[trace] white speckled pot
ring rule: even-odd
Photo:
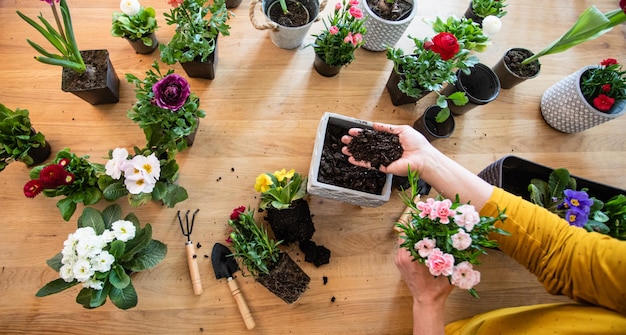
[[[408,17],[399,21],[390,21],[382,19],[370,9],[367,3],[367,0],[362,0],[358,2],[364,14],[364,19],[363,26],[368,30],[364,35],[364,43],[362,47],[367,50],[374,51],[383,51],[387,49],[387,46],[393,47],[402,36],[409,25],[417,13],[417,5],[416,0],[407,0],[413,4],[413,7]]]
[[[596,109],[588,103],[582,94],[580,86],[580,79],[583,73],[597,66],[588,66],[581,69],[558,82],[546,90],[542,96],[540,105],[542,115],[546,122],[552,127],[562,132],[569,133],[577,133],[616,118],[626,113],[626,101],[617,101],[611,109],[607,112],[602,112]]]

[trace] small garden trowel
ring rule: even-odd
[[[231,293],[235,299],[242,317],[243,318],[247,329],[250,330],[255,327],[255,322],[242,293],[236,281],[233,277],[233,273],[239,270],[238,264],[232,255],[232,253],[229,248],[220,243],[216,243],[213,248],[211,257],[214,271],[217,279],[228,278],[227,282],[230,289]]]

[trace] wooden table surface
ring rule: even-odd
[[[417,104],[394,107],[384,86],[393,66],[383,52],[356,51],[356,60],[334,78],[321,77],[312,69],[314,51],[309,46],[287,51],[272,45],[268,31],[255,30],[248,17],[249,0],[233,10],[231,36],[220,38],[216,79],[189,79],[193,91],[197,93],[208,116],[202,120],[194,146],[177,156],[181,169],[180,184],[189,191],[189,199],[170,209],[154,203],[131,209],[123,198],[119,202],[126,213],[134,211],[143,223],[153,223],[154,237],[168,244],[168,257],[155,268],[132,278],[140,299],[137,308],[120,311],[109,302],[96,310],[85,310],[74,301],[79,288],[43,298],[34,297],[39,288],[59,275],[44,262],[59,251],[68,234],[74,231],[81,206],[70,222],[64,222],[55,206],[57,198],[28,199],[21,193],[30,171],[21,163],[12,164],[0,174],[2,217],[0,228],[0,333],[17,334],[211,334],[222,333],[279,334],[407,334],[411,332],[411,297],[393,263],[395,236],[391,227],[405,208],[395,190],[389,202],[379,208],[363,208],[311,195],[309,201],[316,229],[313,240],[331,250],[330,264],[317,267],[303,261],[303,255],[293,245],[286,249],[311,277],[310,289],[295,303],[289,306],[250,277],[237,276],[258,327],[247,332],[224,279],[216,280],[208,257],[213,243],[225,241],[228,230],[226,221],[232,209],[241,205],[257,207],[259,198],[253,187],[257,174],[291,167],[304,174],[308,173],[317,125],[326,110],[366,120],[410,125],[435,98],[427,97]],[[103,164],[109,149],[145,144],[142,130],[125,116],[135,99],[132,86],[123,79],[127,72],[142,77],[158,54],[136,55],[125,40],[110,36],[111,13],[118,10],[119,0],[69,1],[80,50],[107,49],[121,82],[119,103],[93,106],[60,89],[60,68],[42,64],[32,59],[36,53],[26,42],[27,38],[44,43],[43,39],[14,13],[18,9],[34,18],[40,11],[49,19],[52,15],[44,2],[32,0],[9,0],[0,2],[0,103],[29,110],[34,127],[43,132],[53,147],[53,153],[65,147]],[[542,57],[541,75],[510,90],[503,90],[497,100],[457,118],[457,127],[451,138],[434,142],[435,146],[476,173],[504,155],[512,154],[552,167],[567,167],[573,174],[625,189],[626,118],[621,118],[577,134],[563,134],[549,127],[540,116],[539,103],[542,93],[554,83],[582,67],[610,57],[626,63],[623,25],[603,36],[561,54]],[[605,12],[616,8],[617,0],[553,2],[531,0],[510,2],[501,30],[487,51],[478,55],[483,63],[491,67],[508,47],[524,47],[538,51],[565,31],[591,3]],[[547,295],[536,279],[509,257],[496,251],[483,259],[481,283],[476,287],[481,297],[478,301],[462,290],[454,290],[447,305],[446,320],[451,321],[500,307],[568,300]],[[407,34],[419,37],[432,36],[432,31],[422,20],[463,14],[469,1],[418,1],[418,14],[397,46],[412,50]],[[185,259],[184,238],[176,220],[176,211],[200,208],[191,239],[202,246],[197,250],[204,293],[194,296]],[[166,25],[162,14],[168,10],[165,0],[143,1],[143,5],[155,7],[160,28],[156,33],[162,43],[170,40],[174,28]],[[163,69],[171,68],[185,76],[180,65],[161,65]],[[323,23],[315,22],[309,33],[319,32]],[[327,15],[335,3],[331,1],[322,14]],[[314,40],[308,34],[304,46]],[[105,208],[105,200],[94,207]]]

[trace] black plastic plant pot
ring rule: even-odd
[[[67,68],[63,68],[62,75],[62,90],[65,92],[70,92],[93,105],[116,103],[119,101],[119,85],[120,81],[109,58],[109,54],[107,50],[84,50],[86,51],[79,51],[89,69],[81,74],[73,70]]]
[[[132,40],[128,38],[125,38],[129,43],[138,55],[139,54],[149,54],[153,53],[156,48],[158,47],[159,43],[156,37],[156,35],[154,32],[148,35],[152,41],[152,45],[150,46],[145,45],[141,39],[138,39]]]
[[[393,105],[398,106],[408,104],[412,104],[416,102],[424,96],[430,92],[424,91],[420,97],[412,97],[403,92],[398,88],[398,84],[403,76],[394,69],[392,69],[390,75],[386,84],[386,88],[390,96]]]
[[[465,114],[475,107],[484,105],[496,99],[500,92],[500,82],[493,70],[481,63],[478,63],[470,68],[470,74],[466,74],[458,69],[456,73],[457,79],[454,85],[449,85],[443,90],[442,94],[448,96],[453,93],[458,91],[465,92],[469,102],[462,106],[457,106],[452,103],[448,104],[452,114],[456,116]]]
[[[464,14],[464,17],[468,19],[472,19],[472,21],[482,26],[482,24],[483,18],[478,16],[473,10],[473,5],[471,0],[469,4],[469,5]]]
[[[555,169],[538,164],[513,155],[507,155],[492,163],[481,171],[478,176],[493,185],[501,188],[510,193],[520,196],[526,200],[530,200],[528,186],[534,178],[548,181],[550,173]],[[589,194],[605,202],[614,196],[621,194],[626,194],[626,190],[622,190],[617,188],[572,175],[576,180],[578,189],[587,188]]]
[[[523,60],[535,54],[528,49],[520,48],[511,48],[505,52],[503,56],[491,69],[495,72],[499,79],[502,89],[510,89],[526,80],[534,78],[538,76],[540,72],[541,65],[538,60],[529,64],[533,66],[525,69],[519,68],[524,70],[524,73],[518,73],[512,69],[510,64],[518,64]]]
[[[199,60],[196,60],[188,62],[180,63],[186,73],[189,77],[196,78],[200,78],[212,80],[215,78],[216,70],[218,59],[218,44],[216,39],[215,43],[215,47],[212,53],[207,57],[206,61],[203,62]]]
[[[436,105],[432,105],[427,108],[419,119],[416,120],[413,127],[425,136],[430,143],[438,139],[446,138],[450,137],[454,130],[455,124],[453,116],[451,115],[444,121],[440,123],[435,120],[437,115],[442,109]]]
[[[335,76],[340,73],[340,71],[342,67],[340,66],[334,66],[328,65],[320,55],[316,54],[315,53],[314,63],[314,67],[317,72],[321,75],[327,77],[331,77]]]

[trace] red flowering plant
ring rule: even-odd
[[[76,209],[78,203],[82,203],[85,205],[93,205],[99,202],[103,196],[102,192],[98,186],[98,181],[101,176],[105,175],[105,167],[101,164],[93,163],[88,160],[89,156],[84,156],[80,157],[73,153],[67,147],[57,153],[56,157],[52,163],[37,166],[32,169],[29,174],[31,180],[26,183],[24,187],[24,193],[26,197],[33,198],[42,193],[47,197],[66,196],[57,202],[58,207],[64,220],[69,221]]]
[[[170,69],[164,75],[160,70],[158,62],[154,61],[151,69],[147,71],[144,80],[132,74],[126,74],[126,78],[129,83],[134,84],[137,101],[128,112],[128,117],[143,129],[147,142],[146,146],[160,158],[163,154],[167,154],[169,159],[174,159],[177,152],[185,150],[188,145],[186,137],[190,136],[197,128],[199,124],[199,119],[206,116],[205,111],[199,108],[200,101],[197,95],[193,93],[187,80]]]
[[[609,58],[602,61],[599,67],[591,68],[582,74],[580,82],[581,91],[587,102],[600,111],[605,112],[609,112],[615,103],[626,98],[626,71],[622,70],[622,66],[618,63],[616,59]]]
[[[480,25],[469,19],[450,17],[445,21],[438,18],[432,24],[436,35],[431,38],[417,38],[409,36],[415,44],[412,54],[405,54],[402,49],[387,47],[387,58],[394,62],[394,69],[401,77],[398,87],[403,93],[411,97],[420,98],[426,93],[433,91],[438,94],[437,104],[442,109],[437,118],[437,122],[443,122],[449,117],[450,113],[448,106],[448,100],[458,106],[466,104],[468,100],[463,92],[456,92],[448,96],[442,95],[439,91],[443,89],[446,84],[454,84],[456,80],[456,71],[460,70],[469,73],[471,67],[478,63],[478,58],[471,54],[471,50],[484,51],[489,43],[490,37],[484,34]]]
[[[233,257],[239,260],[252,276],[256,277],[261,274],[269,274],[270,270],[278,263],[281,250],[277,247],[283,241],[276,241],[269,237],[267,229],[262,224],[258,224],[254,218],[254,211],[243,206],[234,209],[230,216],[228,223],[232,230],[228,238],[227,242],[231,243],[234,250]]]
[[[336,4],[333,14],[323,21],[325,29],[318,34],[311,35],[316,37],[315,42],[311,44],[317,56],[321,57],[328,66],[343,66],[349,64],[355,59],[354,55],[354,51],[362,46],[364,42],[363,37],[367,30],[363,25],[363,13],[361,9],[357,7],[360,1],[356,0],[343,1]]]
[[[489,233],[509,234],[505,231],[493,225],[498,221],[504,221],[506,217],[504,209],[495,217],[481,217],[473,205],[459,203],[458,195],[454,201],[439,196],[422,201],[416,201],[419,189],[417,185],[418,181],[417,173],[409,170],[410,191],[401,194],[410,214],[406,222],[398,222],[396,226],[403,241],[399,246],[407,249],[416,261],[428,267],[430,273],[435,277],[446,276],[451,284],[468,291],[473,297],[479,297],[474,286],[480,282],[480,272],[474,269],[474,265],[480,264],[479,259],[480,255],[486,254],[485,248],[497,248],[497,242],[488,238]]]

